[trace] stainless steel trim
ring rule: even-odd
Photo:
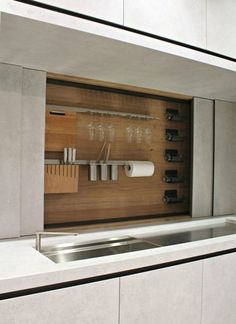
[[[97,115],[95,114],[106,116],[104,115],[111,116],[115,116],[127,118],[133,118],[147,120],[159,120],[159,118],[154,116],[149,115],[139,114],[124,112],[115,111],[101,110],[87,108],[77,107],[64,106],[52,105],[47,105],[47,108],[53,111],[59,112],[57,111],[64,111],[66,108],[66,111],[73,111],[81,113],[91,114],[92,115]]]
[[[118,179],[118,165],[111,165],[111,180],[113,181],[117,181]]]
[[[76,236],[80,234],[76,233],[62,232],[61,232],[37,232],[35,233],[36,237],[36,240],[35,247],[37,251],[41,252],[42,250],[42,246],[41,242],[42,236]]]
[[[131,237],[123,237],[119,238],[112,238],[110,239],[91,242],[77,243],[66,245],[68,246],[57,246],[45,249],[42,253],[51,260],[56,263],[61,263],[81,260],[84,259],[95,258],[99,257],[112,255],[116,254],[127,253],[159,247],[158,245],[142,240]]]
[[[84,165],[88,165],[93,164],[100,165],[104,164],[103,162],[99,162],[96,160],[76,160],[72,163],[75,164]],[[119,160],[108,160],[106,163],[106,164],[111,165],[118,165],[122,166],[126,165],[127,161]],[[63,164],[63,162],[61,160],[57,159],[45,159],[45,165],[58,164]]]

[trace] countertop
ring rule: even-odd
[[[57,264],[35,250],[35,239],[32,237],[0,241],[0,294],[37,287],[55,284],[63,282],[76,280],[125,271],[170,262],[217,252],[236,248],[236,234],[197,241],[156,248],[140,251],[89,259]],[[82,234],[75,236],[51,237],[42,239],[42,243],[44,247],[56,244],[74,242],[79,243],[112,237],[141,235],[146,234],[154,234],[167,233],[177,231],[183,231],[183,229],[219,224],[227,220],[236,222],[236,215],[188,221],[161,225],[136,227],[125,229],[113,230]]]

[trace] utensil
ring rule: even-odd
[[[103,162],[100,166],[101,172],[101,180],[103,181],[107,181],[108,179],[108,172],[109,168],[108,164],[104,163]]]
[[[111,165],[111,180],[113,181],[117,181],[118,179],[118,165]]]
[[[92,181],[97,181],[98,177],[97,171],[98,167],[97,169],[97,164],[95,163],[91,163],[89,166],[89,180]]]

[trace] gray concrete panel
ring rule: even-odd
[[[45,130],[46,78],[46,73],[33,70],[23,69],[22,103],[22,150],[21,161],[22,165],[21,172],[21,235],[32,234],[43,229],[44,217],[43,218],[44,202],[44,144]]]
[[[193,172],[192,177],[192,217],[212,216],[213,181],[213,110],[214,108],[212,99],[210,100],[199,98],[194,98],[193,105],[193,164],[192,168]]]
[[[0,64],[0,111],[1,115],[0,120],[0,197],[0,238],[16,237],[19,236],[20,230],[20,189],[21,155],[21,97],[22,75],[22,68],[15,66]]]
[[[223,215],[236,213],[236,142],[236,104],[217,100],[215,103],[215,158],[214,181],[214,215]]]

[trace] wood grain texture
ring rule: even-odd
[[[75,147],[76,143],[76,113],[72,112],[65,112],[65,116],[50,114],[50,111],[46,111],[46,121],[45,126],[46,124],[45,137],[45,150],[50,152],[62,152],[65,147]]]
[[[52,194],[61,193],[74,193],[78,192],[79,176],[79,165],[46,165],[45,168],[45,194],[52,193]]]
[[[105,222],[97,223],[92,223],[68,224],[46,225],[45,231],[58,231],[60,228],[60,231],[71,232],[83,233],[90,232],[88,233],[104,230],[122,229],[135,227],[142,226],[152,225],[152,226],[170,223],[177,222],[187,221],[191,220],[191,216],[187,215],[180,215],[176,216],[172,214],[171,216],[153,217],[143,217],[139,219],[131,219],[129,220],[125,219],[116,221],[112,220],[108,220],[104,223]]]
[[[107,87],[115,89],[119,89],[137,92],[147,94],[157,95],[160,96],[172,98],[184,100],[191,100],[193,97],[181,94],[167,92],[155,89],[151,89],[123,84],[122,84],[111,82],[100,80],[96,80],[87,78],[77,77],[59,74],[52,73],[48,73],[47,76],[48,78],[56,80],[61,80],[71,82],[80,83],[89,85],[93,85]]]
[[[103,143],[98,140],[98,135],[94,141],[89,140],[89,132],[88,125],[92,123],[97,126],[101,124],[106,128],[111,124],[115,129],[115,141],[111,143],[110,159],[119,160],[149,160],[155,162],[155,176],[142,178],[127,178],[123,168],[119,166],[119,181],[89,182],[88,177],[88,166],[80,166],[80,178],[78,193],[68,194],[45,194],[45,223],[49,224],[120,218],[124,218],[133,216],[156,215],[175,213],[188,213],[190,208],[189,194],[190,184],[190,102],[176,102],[157,99],[90,89],[85,89],[54,84],[47,84],[47,104],[70,106],[70,111],[66,111],[65,122],[61,119],[57,118],[53,119],[48,111],[46,119],[46,158],[63,158],[62,149],[68,142],[73,143],[77,150],[77,159],[96,159]],[[105,109],[113,111],[121,111],[158,116],[161,119],[147,121],[117,117],[111,117],[76,113],[73,107],[84,107],[96,109]],[[152,132],[152,139],[149,143],[144,140],[139,144],[135,142],[127,143],[127,127],[132,126],[136,128],[149,128]],[[180,175],[185,175],[185,182],[178,184],[168,184],[163,182],[164,172],[169,169],[177,169]],[[163,203],[164,190],[177,189],[178,195],[185,197],[184,203],[168,205]],[[169,163],[165,161],[164,153],[166,149],[178,149],[184,157],[184,163]],[[186,136],[184,141],[175,143],[165,140],[165,128],[177,129]],[[165,115],[167,107],[177,109],[185,118],[185,122],[173,122],[167,120]],[[62,127],[56,123],[61,123]]]

